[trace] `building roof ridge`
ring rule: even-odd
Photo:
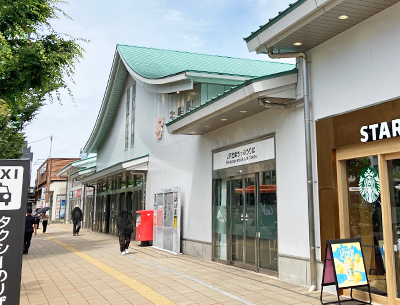
[[[117,47],[122,46],[138,48],[152,50],[156,50],[173,52],[178,53],[184,53],[198,55],[214,57],[226,58],[242,60],[255,62],[270,63],[288,65],[293,65],[291,64],[285,63],[266,60],[254,59],[245,58],[232,56],[220,55],[216,55],[204,53],[194,52],[185,51],[168,49],[160,48],[149,47],[132,45],[122,44],[117,44]],[[185,71],[194,71],[196,70],[191,70],[189,69]]]

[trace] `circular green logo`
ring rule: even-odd
[[[363,198],[366,202],[372,203],[376,201],[378,198],[380,194],[380,182],[378,173],[374,168],[370,167],[365,167],[362,171],[360,175],[359,183],[360,193]]]

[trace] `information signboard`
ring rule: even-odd
[[[61,199],[60,215],[60,218],[65,218],[65,211],[66,201],[65,199]],[[62,197],[65,198],[65,197],[66,196]]]
[[[156,191],[154,195],[154,203],[153,226],[154,224],[153,233],[153,246],[157,248],[167,250],[176,253],[180,253],[180,201],[179,197],[180,193],[179,188],[170,188]]]
[[[264,140],[244,145],[234,148],[215,153],[214,152],[213,159],[213,170],[217,170],[227,168],[264,161],[274,159],[275,157],[275,142],[274,138],[269,138]]]
[[[61,204],[61,200],[59,196],[57,196],[56,203],[56,205],[55,218],[58,219],[60,218],[60,212]]]
[[[0,160],[0,305],[15,304],[19,304],[22,261],[23,243],[25,227],[25,217],[27,206],[27,192],[28,190],[30,161],[28,160]]]
[[[361,244],[361,239],[356,238],[354,239],[330,240],[326,241],[326,250],[324,264],[324,268],[321,287],[321,294],[320,299],[322,304],[339,303],[353,300],[351,292],[351,299],[345,300],[340,300],[338,290],[348,288],[352,289],[355,287],[367,286],[370,297],[369,305],[371,302],[370,287],[368,281]],[[323,286],[329,286],[334,284],[336,287],[338,302],[323,303],[322,298]],[[356,300],[359,302],[366,303],[362,301]]]

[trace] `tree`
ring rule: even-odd
[[[57,6],[66,2],[58,0],[2,0],[0,6],[0,140],[0,158],[17,158],[21,156],[24,140],[23,129],[35,116],[46,101],[53,102],[54,98],[61,102],[60,89],[66,89],[69,95],[73,98],[68,86],[68,81],[72,81],[76,63],[82,58],[84,50],[78,42],[86,42],[82,39],[76,39],[66,34],[57,33],[51,26],[50,21],[58,19],[60,15],[70,18]]]

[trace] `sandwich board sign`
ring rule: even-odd
[[[25,217],[27,205],[27,193],[29,185],[29,181],[30,159],[23,160],[0,160],[0,305],[19,304],[22,261],[23,244],[25,228]]]
[[[352,238],[354,239],[326,240],[326,248],[323,273],[322,279],[320,300],[322,304],[329,304],[336,303],[340,304],[347,301],[355,301],[352,296],[352,289],[358,287],[366,286],[368,289],[370,300],[369,303],[359,300],[355,300],[358,302],[367,304],[371,304],[372,300],[371,298],[370,287],[368,280],[360,238]],[[323,286],[335,285],[337,294],[338,301],[334,302],[324,303],[322,299]],[[351,299],[341,300],[339,297],[339,289],[347,289],[347,288],[351,289]]]

